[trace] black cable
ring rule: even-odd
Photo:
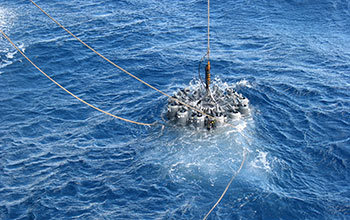
[[[204,59],[208,54],[208,51],[201,59],[199,63],[198,71],[198,75],[200,80],[204,87],[205,87],[205,85],[203,81],[200,73],[201,65]]]

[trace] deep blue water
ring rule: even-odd
[[[148,122],[161,121],[165,126],[144,127],[123,122],[102,114],[80,103],[61,90],[28,63],[4,38],[0,37],[0,219],[202,219],[214,204],[241,163],[243,149],[248,151],[246,162],[223,199],[208,219],[350,219],[350,0],[329,0],[211,1],[211,55],[212,71],[219,84],[233,86],[249,98],[253,109],[251,116],[238,123],[236,128],[225,127],[212,132],[202,132],[175,127],[163,121],[167,99],[126,75],[94,54],[62,30],[28,1],[0,0],[0,27],[35,63],[56,80],[80,97],[113,114],[137,121]],[[206,0],[173,1],[94,0],[38,0],[37,3],[74,33],[101,53],[132,73],[169,94],[190,84],[197,76],[198,63],[206,50]]]

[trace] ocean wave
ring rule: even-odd
[[[14,20],[16,16],[13,10],[9,8],[5,8],[1,6],[0,7],[0,27],[3,31],[7,31],[13,24]]]
[[[249,98],[252,109],[251,116],[212,131],[200,130],[176,126],[166,121],[167,98],[126,76],[83,47],[28,3],[6,1],[0,7],[0,25],[40,67],[58,81],[81,97],[103,109],[130,119],[148,122],[160,121],[157,126],[145,127],[128,124],[99,113],[80,103],[63,92],[28,64],[17,62],[23,59],[5,39],[0,40],[0,71],[7,73],[1,74],[0,87],[0,219],[89,219],[93,217],[102,219],[201,219],[213,205],[241,164],[244,152],[248,152],[243,168],[212,215],[214,219],[347,219],[349,198],[349,110],[350,105],[348,64],[349,54],[348,1],[327,0],[321,3],[296,1],[286,2],[221,1],[212,6],[211,59],[213,70],[213,83],[223,88],[234,88]],[[43,2],[41,6],[85,41],[119,65],[170,95],[178,89],[187,87],[198,88],[198,61],[206,50],[206,2],[142,1],[78,1]]]
[[[4,43],[0,43],[0,46],[4,46],[0,49],[0,75],[2,72],[3,74],[2,69],[10,65],[14,62],[14,59],[15,55],[19,52],[14,48],[12,46],[9,42],[2,42]],[[22,52],[25,52],[25,46],[22,42],[18,47]],[[7,43],[9,44],[6,44]]]

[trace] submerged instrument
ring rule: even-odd
[[[232,88],[220,89],[217,85],[213,85],[212,89],[208,89],[201,86],[196,89],[185,88],[175,93],[173,97],[190,105],[208,115],[212,116],[213,118],[209,117],[191,109],[173,100],[169,100],[167,116],[172,121],[181,126],[190,125],[200,128],[207,128],[209,129],[223,125],[226,122],[230,120],[238,120],[243,116],[248,115],[250,111],[249,104],[249,100],[241,94],[236,91]]]

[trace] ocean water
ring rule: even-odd
[[[165,118],[167,98],[129,77],[97,56],[66,33],[28,1],[0,0],[0,28],[42,69],[65,87],[85,100],[111,113],[133,120],[151,123],[157,121],[162,125],[147,127],[127,123],[102,114],[84,105],[62,91],[27,62],[4,38],[0,37],[0,219],[202,219],[214,204],[240,165],[245,151],[247,155],[243,168],[218,206],[208,219],[350,219],[350,0],[282,0],[258,1],[244,0],[211,2],[211,65],[215,82],[221,86],[232,86],[249,98],[252,108],[251,116],[237,123],[234,127],[223,127],[211,132],[180,128],[168,123]],[[202,0],[175,1],[163,0],[103,0],[37,0],[40,6],[84,41],[111,60],[142,79],[169,94],[196,81],[199,60],[206,52],[207,2]]]

